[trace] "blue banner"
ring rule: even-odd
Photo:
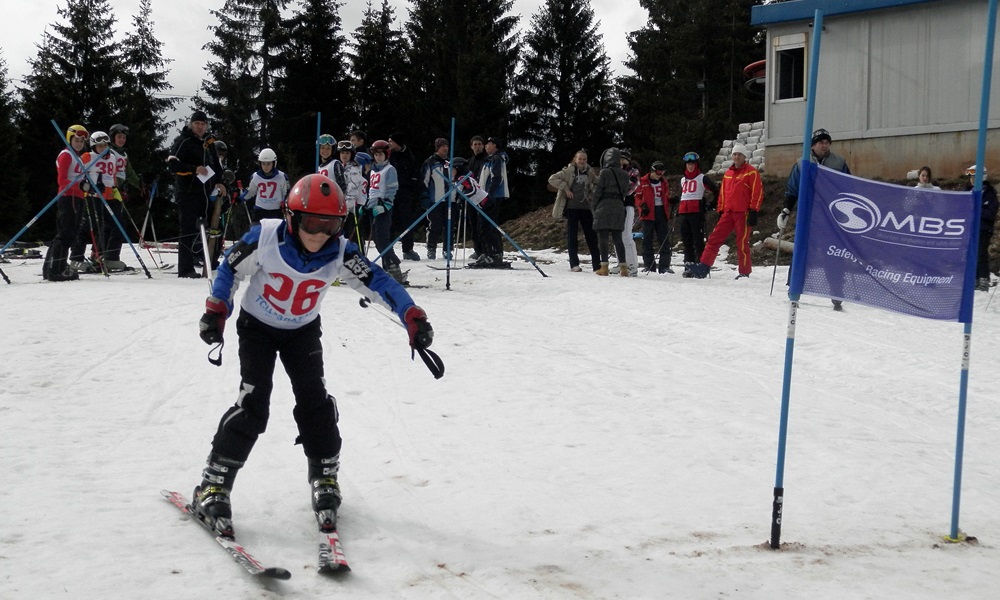
[[[973,192],[952,192],[905,187],[862,179],[809,163],[811,185],[800,194],[799,217],[807,220],[797,225],[795,248],[796,258],[790,293],[802,293],[850,302],[926,318],[967,322],[971,319],[971,298],[974,273],[975,252],[969,247],[978,229]],[[812,200],[807,210],[801,205]]]

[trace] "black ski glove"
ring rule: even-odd
[[[199,321],[199,333],[202,340],[207,344],[212,345],[221,343],[223,339],[223,333],[226,319],[228,315],[228,310],[224,301],[210,296],[206,301],[206,311]]]
[[[747,224],[752,227],[757,225],[758,221],[758,212],[752,209],[748,211],[747,220]]]
[[[404,315],[404,319],[409,337],[410,344],[411,348],[418,349],[426,349],[431,345],[433,338],[433,329],[427,319],[427,315],[423,309],[414,305],[407,309]]]
[[[650,211],[648,204],[644,203],[640,205],[640,214],[643,218],[649,215]]]

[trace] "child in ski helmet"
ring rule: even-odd
[[[230,495],[235,477],[267,425],[275,362],[279,357],[289,378],[295,400],[294,417],[307,463],[312,504],[321,532],[334,532],[342,495],[337,481],[342,443],[336,399],[328,393],[325,380],[320,309],[331,282],[338,277],[370,301],[394,313],[407,330],[411,347],[425,355],[434,335],[424,310],[417,306],[404,288],[366,258],[359,246],[341,235],[347,210],[342,191],[333,180],[317,173],[300,178],[289,193],[285,220],[262,220],[228,251],[219,268],[199,326],[200,336],[209,345],[221,344],[227,318],[234,312],[238,283],[246,281],[236,325],[239,347],[241,382],[236,403],[228,409],[219,423],[200,485],[195,487],[190,510],[215,534],[232,539],[234,535]]]
[[[240,199],[244,201],[256,199],[252,213],[254,222],[258,222],[263,219],[281,219],[284,215],[282,208],[290,186],[287,174],[276,168],[277,154],[270,148],[265,148],[257,155],[260,167],[252,176],[247,189],[243,193]]]

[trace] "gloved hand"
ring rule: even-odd
[[[404,319],[409,337],[410,344],[411,348],[420,349],[426,349],[431,345],[433,338],[433,329],[427,319],[427,315],[423,309],[414,305],[407,309],[404,315]]]
[[[786,227],[789,219],[790,214],[790,210],[788,208],[784,208],[778,216],[776,223],[779,229],[783,231]]]
[[[238,200],[241,204],[242,203],[246,201],[246,199],[248,192],[249,191],[245,190],[239,195]]]
[[[199,321],[199,334],[201,338],[206,344],[213,345],[222,342],[225,323],[228,313],[228,309],[224,301],[210,296],[206,301],[206,311]]]
[[[97,177],[96,180],[95,185],[96,183],[96,188],[103,196],[104,190],[105,192],[106,187],[101,177]]]
[[[645,217],[649,215],[650,211],[648,204],[644,203],[640,204],[640,216]]]
[[[386,208],[382,205],[377,205],[370,209],[372,215],[376,217],[386,212]]]
[[[84,180],[80,182],[79,186],[82,191],[86,194],[90,191],[90,184],[88,180],[84,179]]]
[[[756,226],[758,222],[758,211],[750,209],[747,216],[747,224],[752,227]]]

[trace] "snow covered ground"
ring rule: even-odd
[[[419,360],[411,361],[404,331],[344,286],[330,291],[323,308],[328,386],[340,405],[343,436],[341,536],[354,572],[335,578],[317,575],[314,525],[286,376],[278,369],[269,426],[236,482],[233,496],[237,536],[261,561],[291,570],[288,582],[261,582],[246,575],[197,527],[159,496],[163,487],[191,494],[219,418],[236,397],[238,378],[236,332],[230,332],[221,369],[210,365],[196,330],[208,286],[166,274],[90,276],[79,282],[42,283],[39,260],[1,265],[14,285],[1,284],[0,473],[0,598],[304,598],[401,599],[668,598],[995,598],[1000,584],[1000,403],[997,398],[1000,304],[978,293],[972,350],[961,526],[979,543],[943,544],[950,525],[962,327],[848,305],[837,314],[826,300],[804,297],[798,326],[785,479],[784,549],[768,550],[788,301],[780,268],[775,296],[769,296],[770,268],[738,282],[727,264],[705,282],[658,274],[626,279],[570,272],[564,255],[538,251],[547,279],[522,261],[513,272],[454,270],[447,291],[444,272],[408,262],[414,298],[429,314],[448,373],[436,381]]]

